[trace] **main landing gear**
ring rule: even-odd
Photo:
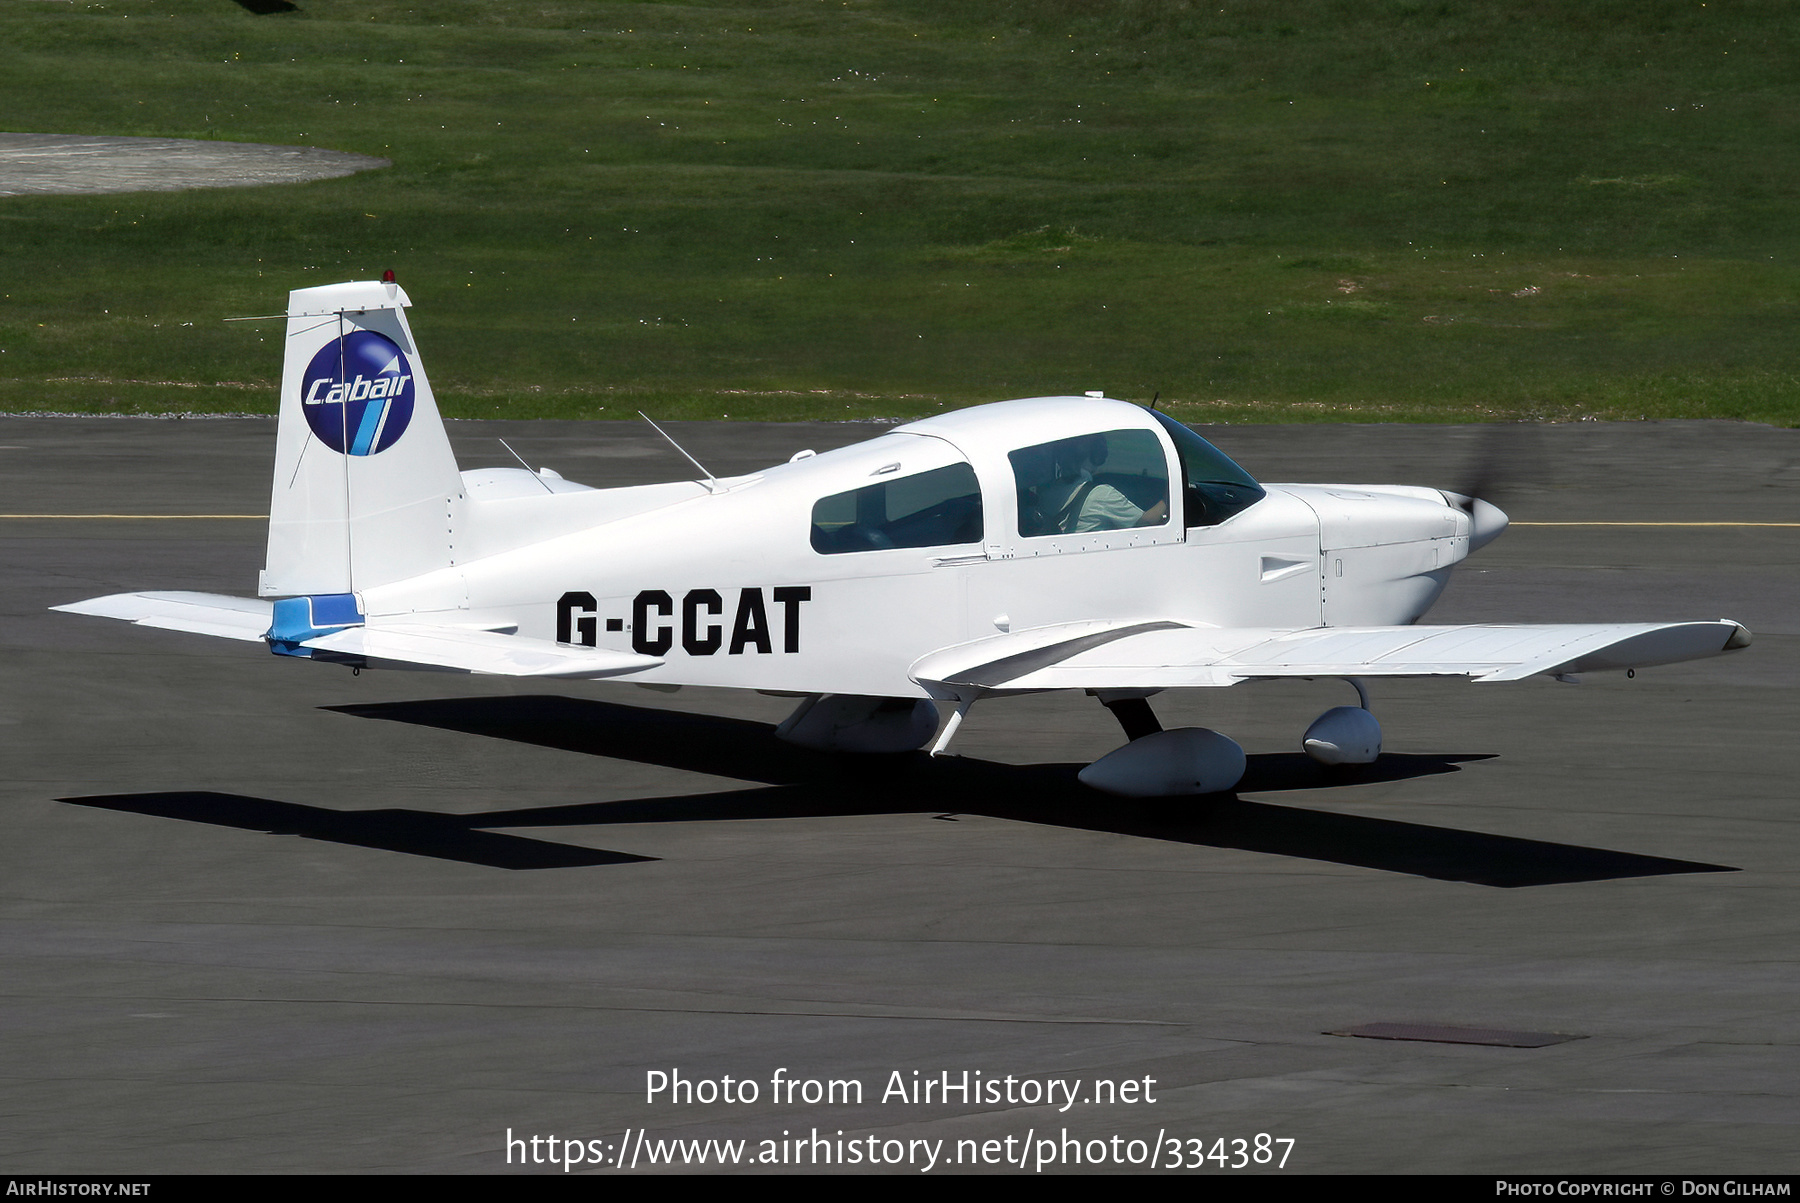
[[[1118,720],[1129,742],[1080,771],[1079,779],[1091,788],[1122,797],[1180,797],[1229,791],[1241,781],[1248,762],[1241,746],[1221,733],[1202,727],[1163,728],[1148,700],[1157,690],[1093,691]],[[818,751],[897,754],[920,748],[930,741],[938,725],[938,708],[929,700],[845,695],[808,695],[774,732],[779,739]],[[1308,757],[1327,767],[1371,764],[1381,755],[1381,728],[1368,708],[1368,691],[1360,679],[1344,678],[1356,689],[1359,705],[1333,707],[1322,714],[1307,728],[1301,744]],[[931,756],[942,755],[979,693],[973,692],[957,697],[954,711],[931,749]]]
[[[1242,778],[1247,763],[1244,751],[1234,740],[1200,726],[1164,730],[1147,701],[1154,691],[1095,691],[1095,696],[1116,716],[1130,742],[1080,771],[1079,779],[1094,789],[1124,797],[1190,796],[1231,790]],[[1317,763],[1330,767],[1373,763],[1380,756],[1381,726],[1368,709],[1368,690],[1360,679],[1345,678],[1357,690],[1359,705],[1334,707],[1316,718],[1301,740],[1305,753]]]

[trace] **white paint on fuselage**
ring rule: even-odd
[[[1318,515],[1325,626],[1402,625],[1416,622],[1440,596],[1451,568],[1469,554],[1470,517],[1464,510],[1449,504],[1441,491],[1413,485],[1274,485],[1305,502]]]
[[[932,650],[992,635],[1001,619],[1014,631],[1093,618],[1159,620],[1209,626],[1294,628],[1415,622],[1442,589],[1449,567],[1467,554],[1468,518],[1434,490],[1391,486],[1266,485],[1267,497],[1217,526],[1183,529],[1178,486],[1171,520],[1156,527],[1020,539],[1017,488],[1007,452],[1074,434],[1141,427],[1155,432],[1166,453],[1170,480],[1180,482],[1180,463],[1167,436],[1145,409],[1122,402],[1069,398],[1000,403],[911,424],[875,439],[706,487],[691,481],[613,490],[525,493],[522,487],[472,490],[455,511],[458,548],[477,553],[451,567],[365,591],[363,601],[372,623],[400,617],[506,628],[541,640],[558,638],[558,602],[568,594],[592,595],[591,620],[597,647],[662,655],[664,665],[632,676],[635,681],[848,694],[925,696],[907,675],[908,665]],[[811,545],[812,506],[822,498],[965,460],[974,466],[983,497],[984,537],[981,543],[821,554]]]

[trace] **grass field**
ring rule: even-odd
[[[178,193],[0,199],[0,410],[273,410],[282,325],[221,320],[280,311],[289,288],[396,271],[417,304],[412,321],[447,413],[464,416],[899,417],[1003,397],[1094,389],[1164,404],[1189,421],[1729,417],[1800,426],[1800,8],[1774,0],[1592,2],[1128,0],[809,0],[686,5],[500,1],[299,0],[299,11],[258,16],[227,0],[17,0],[0,8],[0,129],[308,144],[392,158],[392,168],[316,184]]]

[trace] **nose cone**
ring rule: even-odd
[[[1509,517],[1495,505],[1478,498],[1473,501],[1471,509],[1472,524],[1470,550],[1477,550],[1503,533],[1509,525]]]
[[[1445,491],[1443,495],[1449,503],[1469,514],[1471,519],[1470,543],[1469,550],[1473,552],[1491,542],[1506,530],[1509,524],[1508,516],[1496,506],[1482,499]]]

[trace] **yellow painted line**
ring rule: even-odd
[[[1512,521],[1509,526],[1566,527],[1680,527],[1791,528],[1800,527],[1800,522],[1744,522],[1710,521]]]

